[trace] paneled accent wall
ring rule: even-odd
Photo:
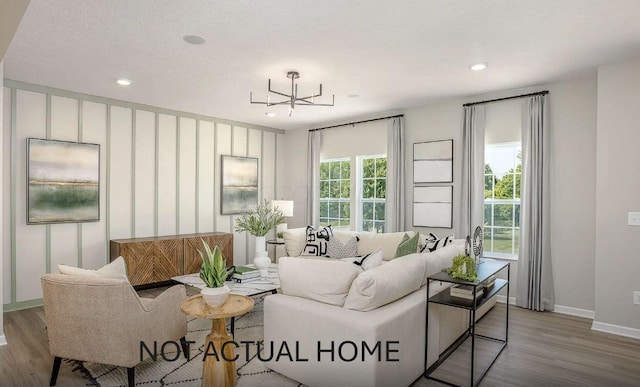
[[[6,311],[41,303],[40,276],[48,272],[56,272],[58,263],[95,269],[108,262],[108,240],[115,239],[218,231],[233,232],[234,216],[220,215],[220,155],[250,156],[259,158],[260,198],[272,199],[276,196],[277,146],[283,142],[283,132],[279,130],[177,111],[76,93],[4,79],[3,98],[4,111],[3,128],[3,219],[5,239],[2,248],[3,302]],[[28,137],[87,142],[100,144],[100,222],[75,224],[26,225],[26,141]],[[234,263],[242,264],[253,259],[254,251],[253,238],[235,233],[234,238]]]

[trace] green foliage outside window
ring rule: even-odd
[[[362,159],[361,165],[362,171],[362,191],[361,195],[362,211],[362,231],[370,231],[385,232],[385,210],[387,161],[386,157],[369,157]]]

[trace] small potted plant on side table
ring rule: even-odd
[[[205,253],[199,250],[198,251],[203,261],[200,272],[200,277],[204,282],[206,287],[201,290],[201,294],[206,304],[212,307],[218,307],[224,304],[229,294],[230,290],[225,284],[226,279],[234,270],[226,268],[226,259],[223,258],[220,248],[216,245],[212,251],[210,247],[203,239]]]

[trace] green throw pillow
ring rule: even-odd
[[[396,258],[417,252],[419,240],[419,234],[417,233],[411,238],[405,233],[401,242],[397,247],[395,256]]]

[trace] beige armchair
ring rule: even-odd
[[[129,386],[135,386],[134,368],[141,360],[141,352],[148,356],[146,351],[141,351],[141,341],[152,350],[154,341],[158,343],[158,349],[164,342],[180,340],[184,354],[188,357],[185,338],[186,332],[186,316],[180,311],[180,303],[187,298],[184,285],[172,286],[154,299],[140,298],[127,280],[96,277],[56,274],[46,274],[41,278],[50,352],[55,357],[51,377],[51,386],[55,386],[60,365],[62,359],[72,359],[127,367]]]

